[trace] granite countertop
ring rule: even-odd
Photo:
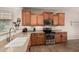
[[[7,52],[25,52],[27,49],[28,44],[30,40],[31,33],[42,33],[43,31],[28,32],[24,33],[20,30],[21,31],[16,31],[18,32],[11,34],[14,35],[17,33],[19,33],[19,35],[17,35],[15,39],[14,39],[10,42],[0,49],[0,51]],[[7,36],[8,35],[3,35],[1,39],[1,35],[0,37],[0,41],[4,39],[3,37],[5,37],[6,40]]]
[[[28,44],[29,44],[31,33],[40,33],[44,31],[37,31],[35,32],[27,32],[25,33],[21,32],[16,38],[6,45],[4,46],[2,50],[6,52],[25,52],[27,49]]]
[[[30,40],[30,37],[31,33],[22,33],[12,41],[3,47],[7,50],[4,51],[9,52],[25,52],[27,49],[28,44]]]

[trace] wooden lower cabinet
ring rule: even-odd
[[[32,33],[31,36],[31,46],[37,45],[41,45],[45,43],[44,34],[45,33]]]
[[[61,38],[62,40],[61,36],[61,32],[57,32],[55,35],[55,42],[57,43],[61,43],[62,42]]]
[[[37,43],[37,38],[38,40],[37,33],[32,33],[31,36],[31,45],[36,45]]]
[[[57,32],[55,35],[55,43],[66,43],[67,41],[67,32]]]
[[[45,35],[44,37],[45,33],[32,33],[31,36],[31,46],[40,45],[44,45],[45,43]],[[56,32],[55,37],[55,43],[66,43],[67,41],[67,32]]]
[[[31,40],[30,40],[27,47],[26,52],[30,52],[31,44]]]
[[[44,33],[38,33],[38,42],[37,40],[38,44],[45,44]]]
[[[62,32],[62,41],[63,43],[67,42],[67,32]]]

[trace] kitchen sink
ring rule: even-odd
[[[20,37],[16,38],[6,45],[5,48],[10,47],[16,47],[23,46],[24,42],[26,42],[27,37]]]

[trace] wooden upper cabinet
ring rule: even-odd
[[[43,13],[44,19],[53,19],[53,12],[45,12]]]
[[[53,12],[45,12],[42,14],[32,14],[30,10],[24,9],[22,11],[22,25],[25,26],[31,26],[29,25],[35,26],[39,26],[37,25],[41,26],[45,24],[44,23],[43,21],[48,19],[53,20],[53,25],[56,26],[64,26],[65,20],[65,14],[63,13],[58,13],[54,15]]]
[[[58,13],[59,24],[60,26],[64,26],[65,16],[65,14],[63,13]]]
[[[37,25],[37,15],[36,14],[32,14],[31,17],[31,25]]]
[[[22,25],[25,26],[26,24],[25,20],[26,22],[26,16],[24,15],[26,15],[23,11],[22,14]]]
[[[53,14],[54,16],[53,12],[49,12],[49,19],[53,20]]]
[[[58,25],[58,15],[53,15],[53,25],[56,26]]]
[[[44,20],[48,19],[49,17],[49,16],[48,12],[44,12],[43,14]]]
[[[23,9],[22,12],[22,25],[25,26],[30,25],[30,24],[31,12],[25,9]]]
[[[39,26],[44,25],[43,19],[44,20],[42,13],[41,15],[40,13],[37,17],[37,21],[38,25],[41,25]]]

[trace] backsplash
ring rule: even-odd
[[[0,31],[7,31],[9,27],[10,23],[10,21],[8,20],[0,20]]]
[[[62,29],[64,29],[64,26],[51,26],[52,30],[61,30],[62,32]],[[42,29],[46,26],[34,26],[34,29],[35,27],[37,31],[44,30]],[[29,30],[33,30],[33,27],[31,26],[23,26],[23,29],[25,27]],[[64,31],[66,30],[63,30]]]

